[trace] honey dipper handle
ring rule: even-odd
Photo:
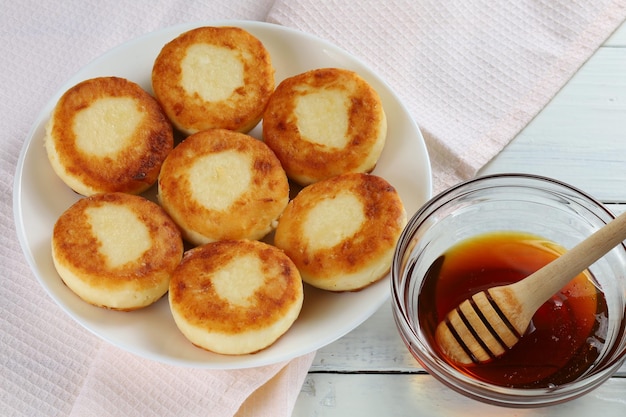
[[[626,212],[620,215],[571,249],[556,259],[518,283],[514,284],[519,298],[524,298],[530,307],[535,303],[533,310],[538,309],[541,305],[570,281],[617,245],[626,240]]]

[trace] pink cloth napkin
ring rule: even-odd
[[[471,177],[506,145],[546,104],[598,47],[626,17],[626,4],[624,0],[573,1],[567,0],[392,0],[388,1],[318,0],[276,0],[267,21],[294,27],[332,41],[363,60],[387,80],[408,108],[424,134],[432,165],[435,192]]]
[[[213,370],[189,369],[159,364],[101,344],[94,356],[90,358],[89,369],[81,385],[69,415],[74,417],[130,416],[235,416],[240,417],[263,416],[269,417],[290,415],[312,360],[312,355],[307,355],[290,361],[263,367],[241,370]]]
[[[12,209],[13,176],[22,143],[41,108],[75,71],[118,44],[157,29],[189,21],[228,19],[266,20],[286,25],[327,38],[362,59],[384,77],[405,103],[425,134],[433,166],[435,191],[471,176],[509,141],[531,119],[626,16],[625,1],[599,0],[579,3],[561,0],[503,2],[468,0],[397,0],[356,2],[352,0],[242,0],[238,1],[128,0],[105,2],[98,0],[29,0],[4,3],[0,17],[0,85],[0,195],[2,244],[0,248],[0,348],[0,409],[2,415],[109,416],[290,416],[314,354],[266,367],[233,371],[214,371],[173,367],[146,360],[117,349],[87,332],[61,311],[39,285],[25,262],[16,237]]]

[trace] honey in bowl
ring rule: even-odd
[[[594,283],[593,276],[587,271],[577,276],[539,308],[522,338],[509,350],[499,357],[485,363],[465,365],[450,363],[460,371],[475,379],[496,385],[515,388],[549,388],[573,381],[589,369],[601,351],[607,332],[607,305],[603,294]],[[516,232],[493,232],[469,239],[454,246],[437,259],[427,273],[419,296],[418,319],[430,345],[437,349],[439,356],[445,358],[444,354],[438,350],[434,335],[437,326],[449,312],[474,294],[494,286],[510,284],[524,278],[562,254],[566,250],[554,243],[537,236]]]

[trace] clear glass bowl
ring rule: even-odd
[[[597,359],[583,375],[568,383],[544,388],[510,388],[479,381],[462,373],[438,356],[436,349],[429,344],[418,320],[419,296],[427,270],[439,256],[452,246],[463,240],[489,232],[506,230],[525,232],[543,237],[566,248],[570,248],[613,219],[614,215],[599,202],[578,189],[553,179],[523,174],[502,174],[478,178],[458,185],[432,198],[410,219],[398,242],[392,266],[392,305],[394,318],[400,334],[408,349],[427,372],[449,387],[464,395],[486,403],[510,407],[537,407],[550,405],[574,399],[594,389],[614,374],[624,362],[626,349],[626,248],[622,243],[589,268],[604,294],[608,307],[608,338]]]

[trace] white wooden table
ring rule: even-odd
[[[406,350],[395,328],[388,301],[381,309],[359,327],[339,340],[319,350],[296,403],[293,417],[400,416],[544,416],[585,416],[601,413],[602,417],[626,415],[626,366],[602,386],[583,397],[561,405],[531,410],[509,409],[486,405],[466,398],[448,389],[425,372]],[[480,174],[503,172],[524,172],[548,176],[567,182],[584,190],[608,205],[616,213],[626,211],[626,22],[593,56],[546,107]]]

